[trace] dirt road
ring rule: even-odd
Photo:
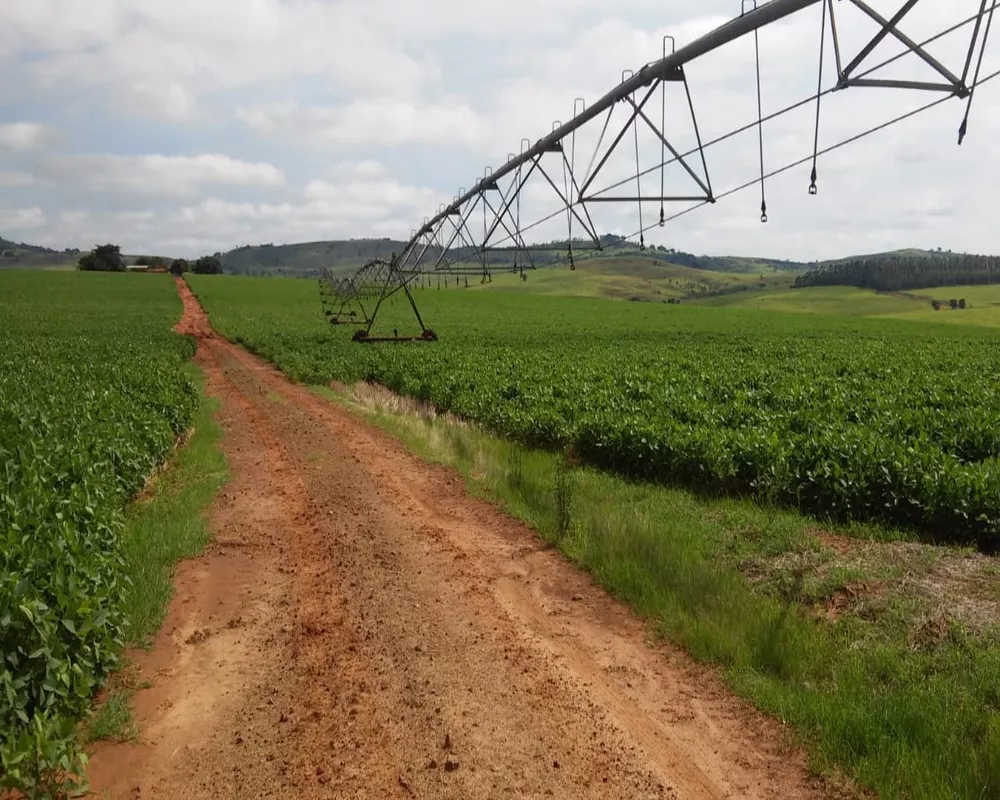
[[[782,729],[731,697],[716,680],[673,650],[648,646],[641,624],[523,526],[464,493],[461,481],[444,468],[428,467],[388,437],[213,334],[198,304],[181,283],[186,313],[179,329],[197,336],[209,393],[221,399],[220,421],[233,477],[209,512],[214,541],[202,557],[181,565],[169,617],[151,653],[136,654],[143,674],[153,685],[136,696],[140,742],[98,747],[91,764],[94,793],[115,798],[465,798],[510,797],[607,798],[817,798],[829,796],[807,772],[803,757],[782,747]]]

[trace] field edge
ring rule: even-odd
[[[221,403],[206,393],[203,369],[189,361],[183,369],[198,392],[198,405],[188,435],[182,439],[169,460],[153,478],[143,495],[132,502],[126,510],[126,526],[123,538],[128,582],[125,609],[130,622],[123,667],[109,678],[90,715],[81,724],[81,733],[87,743],[107,740],[120,741],[138,736],[131,709],[131,701],[139,686],[128,652],[137,649],[148,649],[162,624],[174,592],[174,575],[178,564],[201,553],[211,540],[205,513],[217,493],[229,479],[229,467],[220,446],[223,432],[215,417]]]
[[[945,772],[931,767],[920,745],[904,753],[896,748],[891,728],[906,725],[927,698],[923,688],[905,677],[908,669],[938,665],[935,655],[915,654],[913,663],[900,668],[894,700],[877,706],[879,680],[870,680],[872,665],[891,655],[891,645],[871,647],[870,653],[838,657],[856,631],[825,624],[806,604],[752,584],[735,564],[712,560],[690,542],[714,527],[717,539],[739,537],[742,526],[758,527],[762,520],[775,519],[774,546],[780,550],[789,525],[797,528],[805,551],[826,551],[828,538],[840,547],[837,534],[819,529],[810,517],[786,509],[764,508],[728,497],[706,502],[683,489],[641,484],[589,467],[568,466],[560,454],[532,449],[378,388],[363,387],[379,396],[360,398],[350,387],[311,386],[313,392],[344,407],[390,434],[423,460],[457,470],[470,494],[485,500],[524,523],[613,596],[625,602],[647,626],[653,639],[679,646],[701,666],[716,671],[734,693],[785,726],[789,745],[805,749],[811,768],[837,796],[862,797],[874,788],[884,798],[953,796],[958,787],[981,783],[986,794],[1000,787],[1000,738],[988,732],[954,784]],[[669,535],[645,536],[664,520],[643,518],[642,496],[649,492],[682,499]],[[955,650],[978,650],[971,658],[979,677],[991,669],[989,638],[977,644],[964,639]],[[849,570],[824,588],[835,602],[855,589]],[[815,688],[823,661],[838,662],[838,673],[828,694]],[[692,511],[705,513],[705,524],[687,540],[680,532]],[[759,518],[742,518],[740,507],[755,507]],[[985,727],[1000,731],[1000,717],[992,713]],[[945,640],[940,660],[956,657]],[[949,702],[938,685],[936,703]],[[934,732],[945,736],[954,719]]]

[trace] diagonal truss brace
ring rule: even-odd
[[[641,101],[637,103],[632,95],[621,99],[632,107],[632,112],[629,118],[593,171],[589,174],[579,192],[578,203],[647,202],[665,203],[670,202],[714,202],[711,178],[690,89],[683,66],[671,70],[663,75],[661,79],[653,83]],[[643,122],[672,156],[672,162],[680,165],[701,190],[701,194],[645,196],[638,193],[634,196],[608,195],[608,191],[620,184],[594,192],[588,196],[584,196],[625,136],[639,121]],[[655,92],[662,84],[676,82],[684,85],[688,109],[694,128],[697,145],[693,153],[681,154],[659,126],[651,119],[644,109]],[[700,159],[704,177],[697,172],[687,158],[696,154]]]
[[[887,19],[870,6],[866,0],[848,0],[882,27],[846,67],[841,64],[840,46],[837,35],[833,0],[828,0],[836,47],[838,74],[838,88],[859,87],[873,87],[944,92],[965,98],[971,93],[963,78],[958,77],[923,47],[900,30],[899,25],[920,0],[907,0],[891,18]],[[909,51],[921,59],[944,78],[944,82],[931,82],[855,77],[854,73],[880,44],[890,35],[903,44]]]

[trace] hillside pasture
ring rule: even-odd
[[[892,319],[906,321],[977,327],[1000,327],[1000,285],[984,285],[929,288],[907,292],[885,293],[867,289],[839,286],[770,290],[698,300],[698,305],[762,311]],[[954,310],[950,307],[950,299],[966,299],[966,308]],[[931,301],[936,299],[941,303],[939,311],[933,308]]]
[[[469,277],[469,287],[479,290],[515,292],[525,294],[557,295],[660,302],[672,299],[689,299],[721,291],[759,291],[765,288],[789,287],[796,274],[761,265],[759,272],[719,272],[676,265],[659,259],[630,256],[587,259],[577,262],[575,271],[566,264],[525,271],[526,280],[521,280],[520,274],[504,273],[494,275],[492,282],[482,284],[478,278]],[[430,279],[436,287],[437,277]]]

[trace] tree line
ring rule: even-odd
[[[180,275],[190,271],[199,274],[221,274],[223,270],[219,254],[204,256],[192,262],[185,259],[168,260],[161,257],[138,257],[135,265],[156,268],[168,267],[171,274]],[[120,246],[111,244],[97,245],[93,251],[84,255],[79,261],[78,268],[82,271],[124,272],[127,268],[126,257],[120,253]]]
[[[959,254],[893,255],[853,259],[822,265],[798,277],[794,284],[795,288],[840,285],[886,291],[901,291],[944,286],[973,285],[1000,283],[1000,257]]]

